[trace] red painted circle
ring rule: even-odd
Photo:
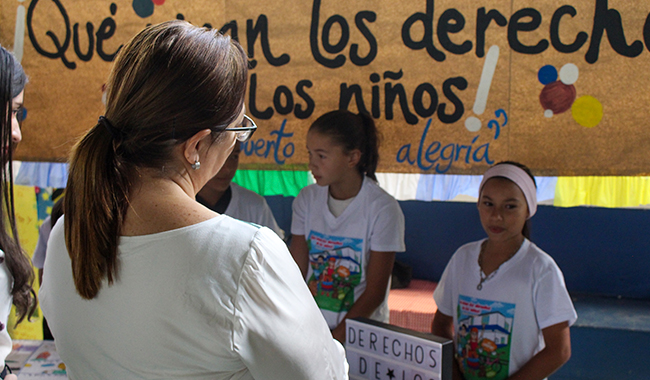
[[[560,81],[556,81],[546,85],[540,94],[540,102],[544,110],[552,110],[554,114],[560,114],[570,109],[576,97],[576,88],[572,85],[566,85]]]

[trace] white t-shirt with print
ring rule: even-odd
[[[117,280],[110,287],[105,280],[98,295],[91,300],[82,299],[74,287],[70,261],[64,239],[64,223],[60,222],[54,227],[49,241],[40,296],[41,305],[71,380],[118,379],[195,379],[199,380],[230,379],[348,379],[344,348],[334,340],[286,246],[273,231],[220,215],[195,225],[149,235],[121,237],[118,248],[120,264]]]
[[[309,249],[309,270],[306,278],[308,285],[331,329],[335,328],[341,321],[349,309],[366,288],[366,272],[371,250],[377,252],[401,252],[405,250],[404,237],[404,217],[398,202],[370,179],[364,176],[362,187],[356,197],[337,218],[332,214],[328,206],[328,188],[314,184],[303,188],[294,202],[291,233],[295,235],[304,235]],[[388,323],[389,315],[387,301],[388,289],[385,299],[370,318]]]
[[[467,244],[459,248],[449,262],[434,293],[434,298],[440,312],[453,317],[454,337],[457,353],[462,359],[466,379],[503,379],[517,371],[545,346],[541,329],[563,322],[572,325],[578,318],[565,285],[563,275],[553,259],[526,238],[515,255],[499,267],[495,275],[483,282],[481,290],[476,289],[481,280],[478,258],[483,240]]]

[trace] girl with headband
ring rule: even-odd
[[[482,240],[466,244],[457,250],[448,264],[434,293],[434,298],[438,307],[432,326],[434,335],[454,339],[456,360],[454,366],[454,377],[468,380],[483,379],[533,380],[546,378],[558,369],[569,359],[571,350],[569,327],[576,321],[577,316],[565,285],[562,273],[552,258],[529,240],[527,221],[535,214],[537,207],[535,180],[527,167],[514,162],[502,162],[492,167],[485,173],[479,189],[478,211],[481,223],[488,237]]]

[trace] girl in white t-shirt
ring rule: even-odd
[[[17,379],[5,364],[5,359],[12,349],[12,339],[7,331],[12,305],[16,306],[18,323],[32,315],[36,307],[36,298],[31,285],[34,278],[34,274],[29,259],[20,246],[17,233],[15,212],[14,214],[12,159],[13,152],[18,144],[22,139],[21,127],[20,123],[25,115],[25,111],[23,107],[24,89],[27,79],[24,70],[14,55],[0,46],[0,163],[3,167],[0,171],[0,379],[13,380]]]
[[[569,327],[577,318],[561,272],[551,257],[528,240],[528,219],[536,213],[536,187],[534,178],[526,166],[512,162],[502,162],[486,171],[480,186],[478,205],[480,221],[489,238],[462,246],[454,253],[433,295],[438,307],[432,326],[432,333],[454,340],[457,360],[454,366],[454,378],[475,379],[524,379],[528,380],[543,379],[557,370],[569,359],[571,349]]]
[[[338,110],[321,115],[310,127],[307,137],[307,148],[309,155],[309,167],[317,183],[303,189],[293,203],[291,252],[306,279],[309,287],[335,338],[345,342],[345,318],[366,317],[388,323],[387,297],[395,252],[404,251],[404,217],[397,201],[377,185],[375,175],[378,159],[378,134],[371,116]]]

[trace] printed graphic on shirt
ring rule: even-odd
[[[503,302],[480,299],[460,295],[457,310],[458,321],[457,342],[457,353],[462,362],[462,369],[466,380],[485,379],[499,380],[508,378],[512,328],[515,314],[515,305]]]
[[[362,274],[363,239],[343,237],[322,234],[311,230],[307,240],[309,251],[309,258],[312,274],[308,280],[308,285],[318,305],[322,309],[337,312],[348,311],[354,302],[354,289],[360,282]]]

